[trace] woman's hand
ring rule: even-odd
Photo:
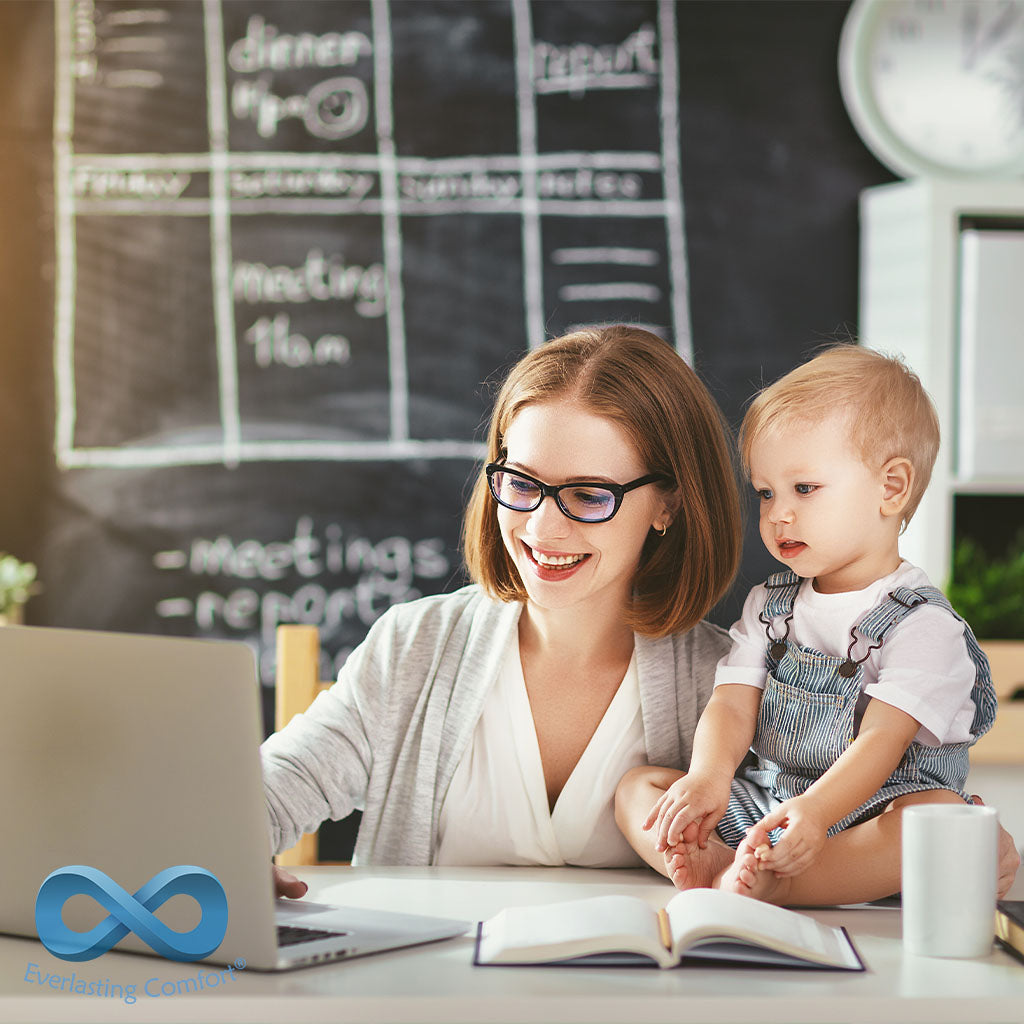
[[[691,773],[676,780],[655,803],[642,825],[643,830],[656,830],[655,850],[667,851],[682,841],[695,842],[702,848],[706,846],[710,835],[726,810],[729,797],[729,778],[722,780]]]
[[[1000,826],[998,851],[999,855],[997,887],[998,898],[1004,899],[1012,886],[1021,861],[1020,854],[1014,844],[1013,838],[1005,829]]]
[[[304,896],[308,889],[308,884],[276,865],[272,865],[275,896],[296,899]]]
[[[1016,874],[1021,862],[1021,857],[1015,845],[1013,838],[1000,823],[998,841],[997,892],[998,899],[1005,898],[1014,881]],[[976,805],[984,805],[981,797],[977,795],[971,795],[971,802]]]

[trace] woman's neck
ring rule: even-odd
[[[620,605],[597,608],[589,606],[583,611],[578,608],[552,610],[538,607],[528,602],[519,620],[519,638],[521,651],[540,656],[555,655],[562,659],[570,659],[577,665],[628,661],[633,649],[633,631],[624,621],[623,609]]]

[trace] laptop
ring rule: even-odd
[[[35,902],[41,884],[52,871],[70,865],[88,865],[101,871],[131,895],[161,871],[180,865],[196,865],[216,875],[227,896],[228,920],[224,940],[206,960],[227,965],[244,958],[247,969],[281,970],[445,939],[463,934],[471,924],[466,921],[274,899],[270,842],[258,750],[262,737],[259,687],[253,652],[244,643],[27,626],[0,627],[0,797],[5,835],[0,887],[0,932],[36,937]],[[200,922],[198,902],[179,892],[152,912],[176,932],[190,931]],[[68,927],[83,932],[98,925],[109,913],[93,899],[78,893],[64,903],[63,918]],[[131,932],[113,948],[153,954],[154,950]]]

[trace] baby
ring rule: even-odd
[[[712,885],[775,902],[839,902],[846,873],[873,869],[858,860],[856,843],[833,844],[826,862],[821,856],[827,837],[912,802],[964,802],[969,747],[994,721],[996,702],[987,661],[969,628],[920,569],[901,559],[897,542],[926,489],[940,441],[936,413],[918,378],[900,361],[857,346],[838,346],[817,356],[760,393],[744,418],[739,441],[744,464],[760,500],[760,535],[769,552],[787,568],[753,589],[731,634],[733,647],[717,666],[714,692],[699,722],[688,774],[646,766],[626,775],[617,794],[617,819],[646,815],[641,829],[652,830],[667,873],[679,888]],[[736,773],[749,748],[755,763]],[[639,835],[623,828],[639,851]]]

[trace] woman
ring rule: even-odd
[[[614,786],[628,769],[643,763],[686,765],[697,720],[709,696],[715,665],[729,645],[725,632],[701,619],[729,586],[742,549],[739,504],[727,427],[705,387],[670,345],[644,330],[621,326],[576,332],[531,351],[512,371],[497,398],[489,431],[486,469],[479,474],[466,516],[463,547],[473,586],[393,608],[380,619],[342,669],[338,683],[262,747],[274,849],[288,848],[299,834],[360,807],[364,813],[354,852],[358,863],[641,865],[613,821]]]

